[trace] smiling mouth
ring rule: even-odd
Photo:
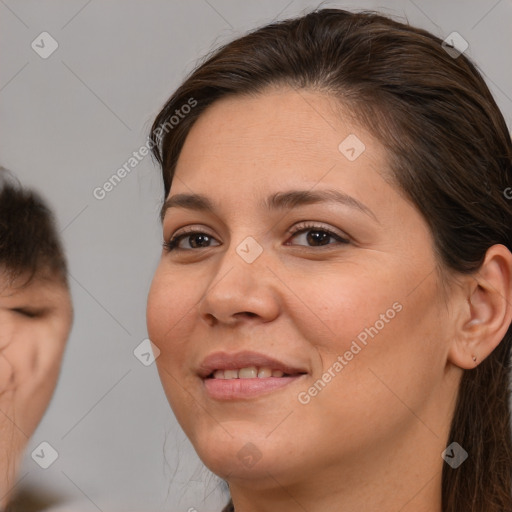
[[[273,369],[266,367],[257,367],[253,366],[239,369],[218,369],[203,378],[204,389],[209,398],[221,401],[235,401],[251,399],[267,395],[273,392],[286,387],[307,374],[305,373],[297,373],[289,374],[277,369]]]
[[[305,366],[294,363],[281,361],[265,354],[248,351],[240,351],[235,353],[215,352],[206,357],[196,370],[203,383],[203,389],[208,397],[219,401],[242,400],[262,396],[285,387],[302,378],[306,378],[307,370]]]
[[[281,370],[264,367],[249,366],[244,368],[236,369],[217,369],[205,378],[210,379],[220,379],[224,380],[241,379],[254,379],[279,378],[297,376],[301,375],[304,373],[288,374]]]

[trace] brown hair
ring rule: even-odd
[[[190,74],[158,114],[151,131],[154,157],[162,167],[165,197],[169,192],[177,160],[189,130],[204,110],[218,99],[231,95],[256,94],[271,86],[281,85],[324,92],[337,99],[386,147],[394,180],[420,211],[431,228],[440,268],[466,274],[479,270],[489,246],[500,243],[512,250],[512,205],[504,193],[512,183],[512,143],[505,121],[481,75],[472,62],[464,54],[456,57],[444,50],[440,39],[427,32],[393,20],[374,12],[353,13],[336,9],[320,9],[298,18],[273,23],[256,30],[218,49]],[[455,470],[444,464],[442,479],[443,512],[512,512],[512,443],[510,426],[509,381],[512,332],[511,327],[494,352],[476,368],[464,372],[448,442],[457,441],[469,454],[470,458]],[[196,107],[169,130],[169,118],[192,97]]]
[[[0,272],[12,283],[18,276],[24,280],[23,285],[27,285],[36,275],[41,276],[49,274],[52,278],[57,277],[67,286],[67,265],[63,250],[52,212],[41,197],[34,191],[23,189],[14,177],[4,168],[0,168]]]

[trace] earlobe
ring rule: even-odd
[[[512,254],[504,245],[494,245],[488,249],[485,259],[479,270],[473,274],[467,276],[465,290],[467,296],[460,319],[460,325],[456,326],[457,334],[454,339],[448,355],[449,361],[462,369],[470,369],[474,368],[490,355],[499,344],[505,335],[512,321]]]

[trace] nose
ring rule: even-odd
[[[210,326],[221,324],[233,327],[241,322],[269,322],[277,317],[280,309],[279,292],[279,281],[267,265],[268,261],[263,252],[255,261],[249,262],[243,259],[234,247],[230,247],[223,256],[211,278],[209,285],[199,303],[198,308],[201,318]]]

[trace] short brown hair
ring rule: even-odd
[[[46,203],[36,192],[23,188],[10,172],[0,166],[0,269],[11,282],[18,277],[27,277],[26,285],[35,277],[48,273],[60,279],[67,285],[67,265],[64,253],[53,215]]]

